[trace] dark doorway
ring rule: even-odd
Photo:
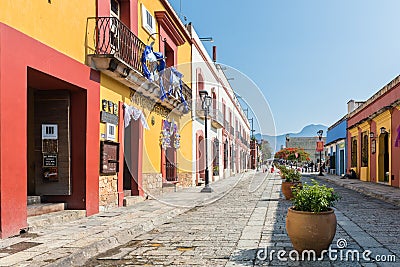
[[[86,90],[57,78],[34,69],[28,68],[27,73],[27,102],[28,106],[27,113],[27,196],[41,196],[42,202],[62,202],[67,203],[67,209],[86,209],[87,175],[89,171],[86,167],[87,148],[86,135],[88,127],[87,120],[87,97]],[[46,135],[57,132],[57,136],[50,136]],[[53,126],[56,125],[57,131]]]
[[[124,135],[124,156],[123,189],[126,190],[130,190],[132,196],[139,196],[139,162],[139,153],[141,153],[139,145],[140,145],[140,124],[139,120],[131,120],[129,126],[125,128]]]
[[[378,177],[380,182],[388,183],[389,181],[389,137],[388,133],[384,133],[379,135],[379,149],[378,164]]]
[[[340,161],[339,167],[340,165],[339,170],[339,175],[343,175],[344,173],[344,161],[345,163],[344,158],[344,150],[340,150],[339,153],[339,163]]]

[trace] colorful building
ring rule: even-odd
[[[366,101],[361,104],[354,110],[349,112],[348,117],[347,135],[348,151],[347,155],[349,167],[355,170],[360,180],[386,184],[395,187],[399,187],[400,165],[398,164],[400,161],[400,76],[398,76],[394,79]]]
[[[0,15],[0,165],[0,234],[2,238],[17,234],[27,226],[27,208],[28,196],[43,196],[47,202],[64,202],[69,209],[78,209],[86,211],[87,216],[98,212],[99,191],[98,182],[99,158],[99,129],[100,77],[99,73],[85,65],[85,32],[87,17],[96,16],[96,9],[93,1],[80,2],[78,9],[74,1],[41,1],[29,2],[18,0],[6,0],[1,2]]]
[[[347,173],[347,162],[346,158],[347,150],[346,136],[347,132],[347,115],[338,121],[328,128],[327,132],[326,143],[327,156],[329,160],[329,165],[328,163],[329,168],[328,172],[331,174],[342,175]]]
[[[191,66],[193,79],[192,86],[192,104],[193,110],[192,114],[193,134],[193,168],[193,184],[197,185],[204,183],[206,172],[205,164],[205,116],[199,92],[206,91],[212,102],[209,108],[209,116],[207,121],[208,157],[208,166],[210,181],[215,181],[221,178],[225,178],[237,173],[247,170],[247,164],[246,160],[250,154],[249,145],[249,122],[244,113],[234,93],[234,89],[230,85],[223,71],[223,67],[216,62],[216,46],[213,47],[213,58],[211,59],[191,23],[190,22],[187,26],[192,38],[192,62]]]
[[[142,198],[161,194],[168,187],[179,185],[184,186],[191,184],[191,144],[192,140],[190,118],[190,107],[191,91],[190,87],[191,75],[190,70],[183,64],[191,61],[191,39],[187,31],[168,2],[163,0],[155,1],[98,1],[97,17],[88,18],[87,34],[88,38],[87,49],[88,65],[101,73],[100,77],[101,91],[100,95],[101,119],[100,129],[102,160],[99,180],[100,188],[100,207],[105,209],[113,206],[127,204],[132,197]]]
[[[74,1],[51,1],[29,2],[18,0],[6,0],[1,2],[0,17],[0,223],[0,238],[16,235],[28,227],[29,203],[31,199],[49,203],[61,203],[66,209],[77,210],[89,216],[112,207],[126,205],[149,196],[155,196],[175,188],[194,185],[197,177],[192,168],[197,156],[193,144],[200,141],[193,136],[192,82],[192,35],[166,0],[104,0],[79,2],[79,9]],[[218,90],[214,92],[223,103],[228,103],[224,109],[224,117],[214,109],[211,126],[215,128],[213,141],[221,140],[219,152],[212,151],[218,160],[212,164],[226,170],[221,173],[226,176],[244,170],[240,162],[240,155],[248,153],[248,122],[243,113],[234,103],[233,92],[224,75],[217,71]],[[228,112],[230,120],[227,125]]]

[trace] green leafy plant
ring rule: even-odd
[[[295,169],[289,168],[288,168],[287,172],[284,178],[286,182],[299,182],[301,178],[301,173]]]
[[[316,181],[312,179],[312,185],[305,184],[301,187],[293,187],[293,194],[294,198],[292,199],[294,206],[294,210],[300,211],[315,212],[322,212],[327,211],[335,205],[333,204],[341,198],[337,193],[335,193],[333,188],[326,187],[325,185],[320,185]]]
[[[219,174],[219,166],[213,166],[213,174],[214,176],[218,176]]]
[[[299,182],[301,178],[301,173],[299,172],[295,169],[289,168],[283,165],[278,165],[277,167],[280,171],[280,173],[281,177],[285,179],[285,182]]]

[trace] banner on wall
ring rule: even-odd
[[[317,141],[317,145],[316,150],[318,152],[322,152],[324,149],[324,142],[322,141]]]
[[[160,141],[161,147],[165,150],[168,148],[172,147],[176,149],[180,149],[180,135],[178,132],[178,128],[173,119],[171,122],[167,121],[168,120],[163,120]]]

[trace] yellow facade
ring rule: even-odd
[[[85,62],[85,48],[86,26],[87,18],[96,16],[96,0],[85,1],[73,0],[65,1],[61,0],[45,1],[6,0],[1,0],[0,15],[0,21],[21,32],[39,41],[80,62]]]
[[[149,114],[146,113],[147,119],[151,130],[144,132],[144,144],[143,148],[144,152],[143,163],[143,173],[161,172],[161,156],[160,138],[162,127],[162,119],[168,119],[169,122],[173,119],[178,126],[178,130],[181,137],[181,145],[177,152],[177,161],[179,168],[179,173],[191,172],[192,160],[192,126],[190,114],[179,116],[170,114],[168,118],[164,118],[153,112]],[[157,51],[160,46],[159,42],[160,38],[158,34],[150,35],[148,31],[142,26],[142,4],[149,11],[155,19],[155,11],[168,11],[160,0],[156,1],[152,0],[138,0],[138,37],[146,44],[154,43],[154,50]],[[190,86],[191,78],[191,45],[185,37],[185,43],[182,45],[177,47],[177,58],[176,67],[183,75],[183,81]],[[184,36],[180,25],[178,25],[174,22],[177,30]],[[155,123],[152,127],[151,125],[151,117],[154,117]],[[168,14],[172,21],[175,14]],[[156,22],[156,32],[158,33],[159,26]]]

